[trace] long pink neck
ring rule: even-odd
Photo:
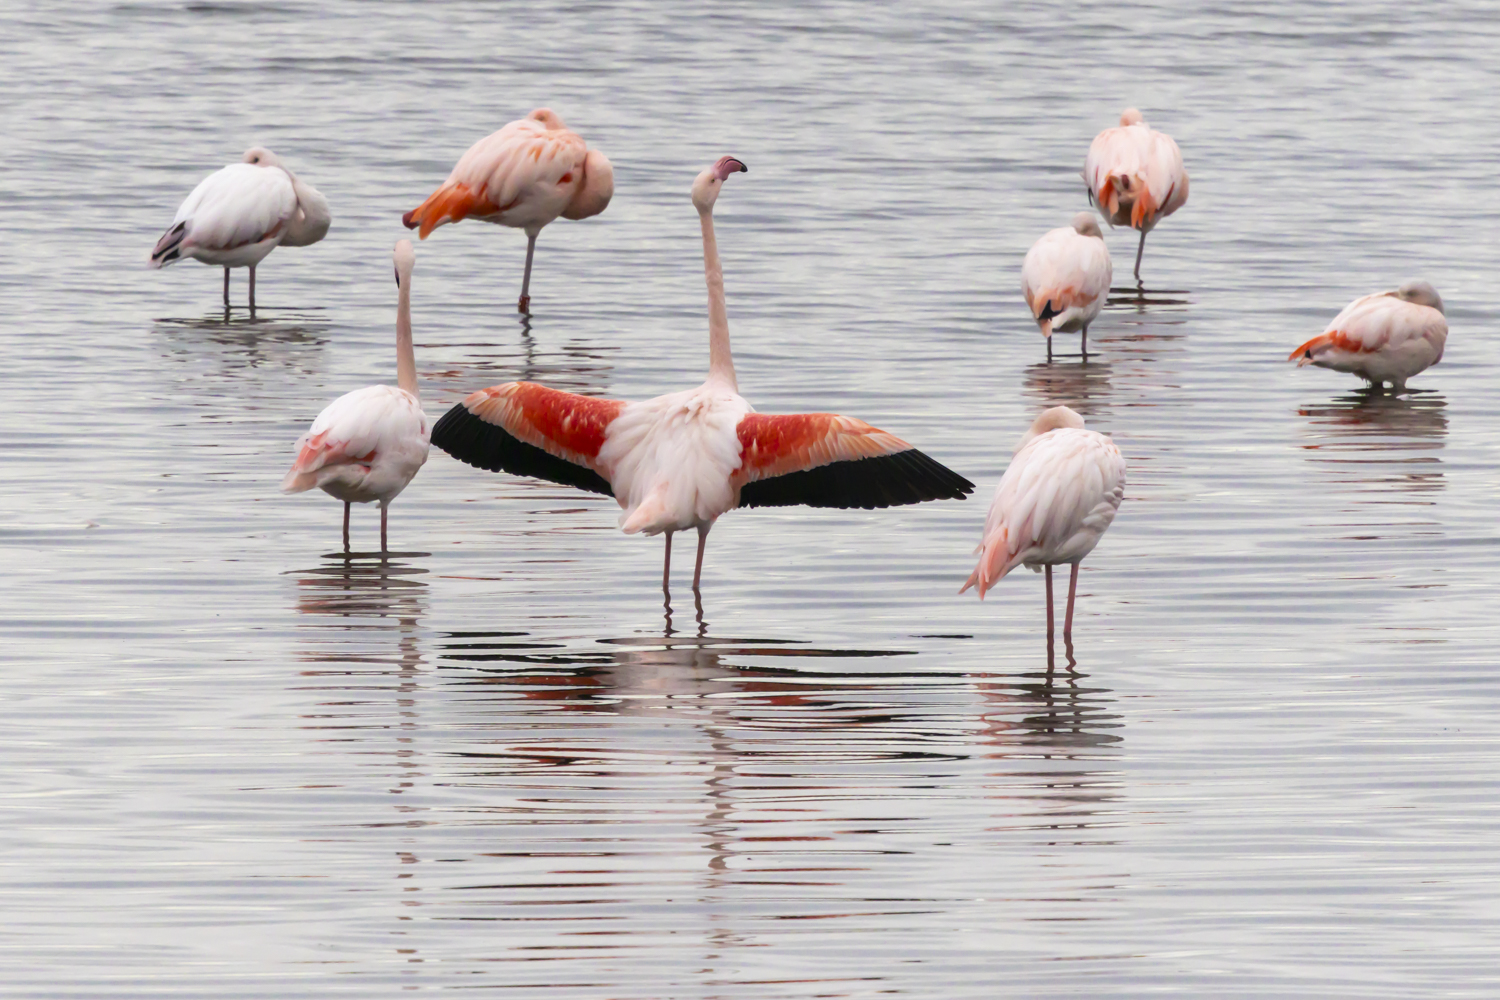
[[[710,336],[710,379],[726,383],[731,390],[737,392],[737,383],[731,352],[722,269],[717,249],[711,211],[700,212],[704,251],[705,274],[708,291],[709,328]]]
[[[397,365],[398,387],[416,397],[419,397],[417,376],[414,355],[410,310],[410,270],[406,270],[400,277],[398,293],[397,330]]]

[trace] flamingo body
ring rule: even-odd
[[[282,485],[283,492],[296,493],[318,488],[345,503],[344,540],[346,551],[349,544],[349,504],[379,502],[381,510],[381,546],[386,551],[386,508],[405,489],[428,458],[431,427],[419,399],[410,322],[410,285],[415,256],[409,241],[401,239],[393,251],[398,289],[397,332],[397,386],[373,385],[344,394],[325,407],[296,444],[297,456]]]
[[[1034,570],[1065,563],[1076,564],[1091,552],[1112,522],[1122,500],[1126,479],[1126,465],[1118,449],[1108,436],[1085,429],[1082,418],[1068,407],[1055,407],[1038,416],[1001,479],[987,517],[976,567],[959,593],[975,587],[980,597],[1020,564]]]
[[[1388,381],[1398,391],[1404,388],[1407,379],[1440,361],[1448,332],[1442,300],[1430,284],[1418,281],[1406,283],[1396,290],[1363,296],[1342,309],[1322,334],[1299,346],[1287,357],[1302,366],[1312,365],[1355,374],[1377,387]]]
[[[1111,259],[1096,220],[1089,213],[1079,213],[1071,225],[1051,230],[1039,239],[1028,251],[1022,266],[1022,288],[1025,299],[1043,335],[1050,339],[1053,332],[1083,332],[1086,346],[1087,329],[1102,309],[1107,299],[1113,276]]]
[[[745,165],[726,156],[699,176],[693,191],[703,230],[710,319],[710,376],[701,386],[639,402],[596,399],[519,381],[477,391],[448,411],[433,428],[432,443],[460,460],[484,469],[538,477],[615,497],[621,507],[620,526],[626,533],[667,534],[680,530],[697,527],[700,537],[696,589],[706,533],[719,516],[738,506],[802,505],[871,508],[968,495],[974,485],[894,436],[858,420],[833,414],[760,415],[738,392],[730,353],[722,278],[710,214],[722,181]]]
[[[1095,137],[1088,152],[1083,173],[1091,202],[1112,226],[1128,226],[1142,233],[1134,270],[1138,280],[1145,236],[1163,218],[1172,214],[1188,200],[1190,184],[1180,149],[1170,136],[1150,128],[1136,109],[1130,107],[1121,115],[1120,126],[1103,131]]]

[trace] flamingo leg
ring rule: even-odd
[[[1139,286],[1141,282],[1140,268],[1146,235],[1146,231],[1142,229],[1134,268],[1134,275]]]
[[[351,504],[347,500],[344,504],[343,533],[343,540],[344,550],[346,554],[350,551],[350,516]]]
[[[672,539],[673,532],[667,531],[665,534],[665,552],[662,582],[664,594],[667,594],[669,590],[669,581]]]
[[[1079,571],[1079,562],[1074,562],[1072,566],[1065,616],[1064,633],[1065,641],[1071,644],[1071,633]]]
[[[1053,588],[1053,576],[1052,567],[1049,563],[1045,568],[1046,603],[1047,621],[1047,633],[1049,648],[1052,644],[1054,633],[1054,611]]]
[[[382,503],[381,508],[381,551],[383,555],[389,552],[387,541],[387,531],[388,509],[386,505]]]
[[[255,279],[256,269],[255,265],[250,265],[249,270],[249,310],[253,316],[255,309]]]
[[[529,284],[531,275],[535,245],[539,230],[527,228],[528,243],[523,276],[523,285],[518,303],[518,312],[530,315],[529,304]]]
[[[699,538],[693,582],[693,589],[696,595],[699,589],[707,536],[711,525],[700,525],[698,528]]]
[[[1087,326],[1084,326],[1082,330],[1081,348],[1083,361],[1087,361],[1088,357],[1087,342]]]
[[[227,310],[230,306],[230,301],[229,297],[230,289],[230,268],[226,266],[224,269],[223,292],[223,304]]]
[[[1052,353],[1052,345],[1050,336],[1046,337],[1047,349],[1047,359],[1049,363],[1053,360]]]

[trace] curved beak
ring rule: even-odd
[[[716,178],[722,182],[731,174],[737,172],[748,172],[748,167],[741,161],[731,156],[724,156],[717,161],[713,169]]]

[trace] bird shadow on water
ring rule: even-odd
[[[1367,388],[1337,397],[1328,403],[1299,406],[1297,413],[1307,420],[1299,444],[1309,461],[1336,481],[1354,488],[1356,492],[1422,494],[1443,490],[1445,479],[1439,452],[1445,447],[1448,427],[1446,397],[1434,391],[1411,391],[1403,395]],[[1396,502],[1429,503],[1418,497],[1408,497]]]
[[[332,324],[301,310],[287,310],[284,318],[257,316],[232,317],[226,312],[197,317],[161,318],[154,321],[155,330],[163,343],[162,356],[167,360],[182,362],[209,360],[220,370],[255,369],[270,366],[295,367],[303,365],[308,352],[320,352],[328,342]]]

